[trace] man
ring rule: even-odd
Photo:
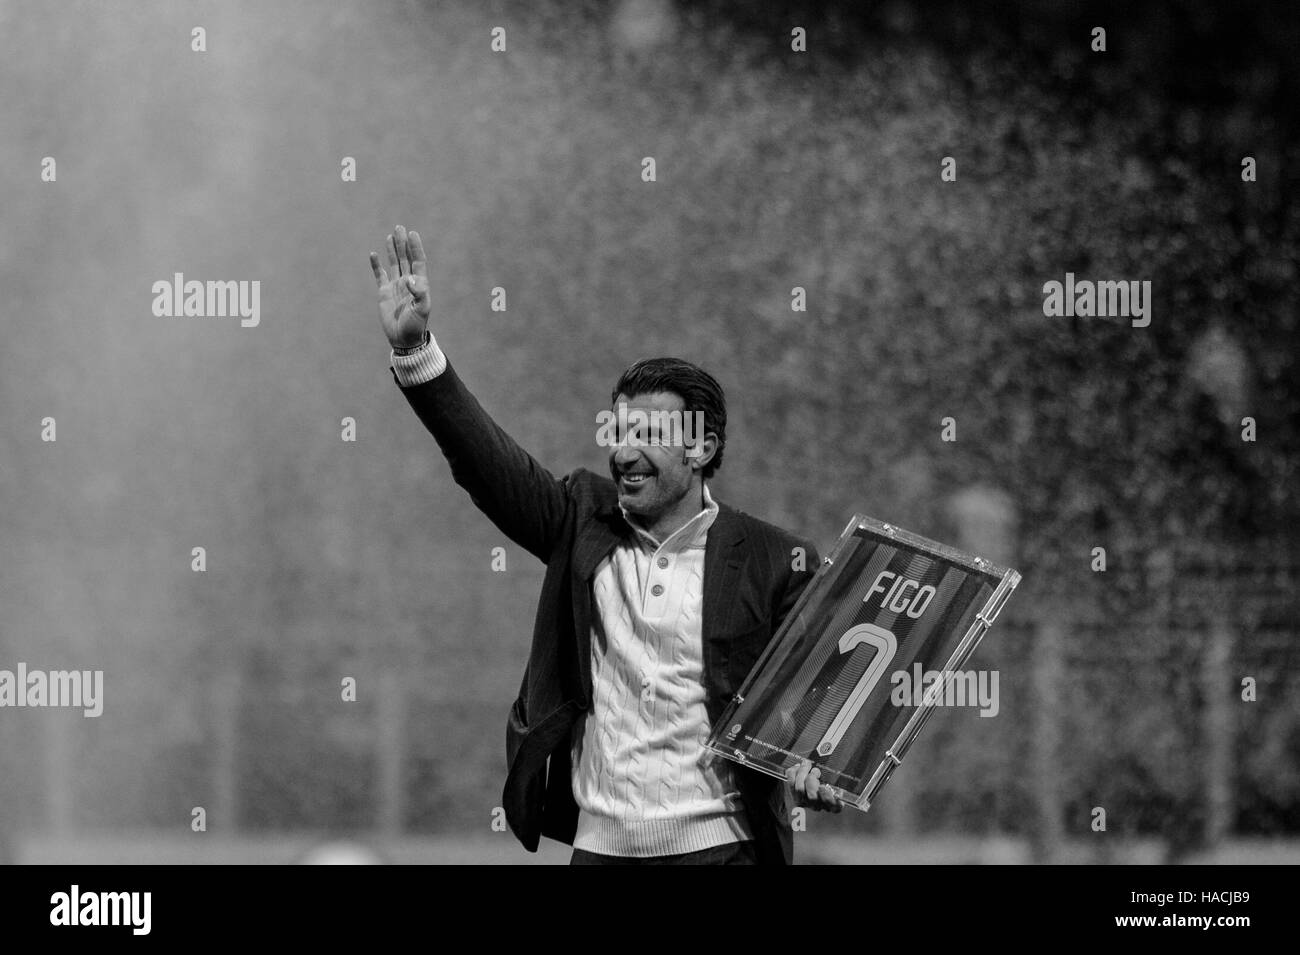
[[[706,755],[708,733],[818,566],[813,545],[713,500],[706,483],[723,460],[726,418],[723,392],[712,377],[684,360],[650,359],[627,369],[612,395],[623,422],[660,412],[703,415],[703,427],[688,444],[650,429],[636,440],[619,430],[610,450],[610,479],[581,468],[557,480],[498,427],[464,386],[427,328],[431,303],[426,256],[419,235],[398,225],[387,240],[387,270],[371,252],[382,327],[393,349],[391,368],[395,381],[448,460],[454,479],[503,533],[547,564],[528,663],[507,724],[508,771],[503,797],[508,824],[527,849],[535,851],[542,834],[574,846],[573,864],[789,864],[793,859],[788,799],[792,792],[802,806],[839,811],[838,801],[807,762],[790,770],[786,788],[770,776]]]

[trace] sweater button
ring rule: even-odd
[[[662,556],[657,559],[657,564],[659,568],[663,569],[668,567],[669,561],[667,557]]]
[[[661,596],[664,591],[663,585],[655,584],[651,589],[652,595],[657,596]]]

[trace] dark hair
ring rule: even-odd
[[[721,466],[726,440],[726,404],[723,390],[715,378],[694,364],[677,358],[661,357],[640,360],[623,372],[611,393],[611,404],[616,402],[619,394],[625,394],[629,399],[657,392],[674,393],[682,399],[685,412],[704,412],[704,431],[716,434],[716,451],[702,471],[702,477],[708,479]]]

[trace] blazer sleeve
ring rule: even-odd
[[[562,533],[569,497],[566,481],[558,480],[497,425],[462,382],[449,361],[443,373],[425,383],[408,387],[398,386],[420,420],[435,439],[448,462],[455,482],[468,492],[473,502],[507,537],[544,562],[548,562]]]

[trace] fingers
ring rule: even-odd
[[[419,275],[411,275],[406,277],[406,284],[410,293],[417,304],[423,304],[428,297],[429,293],[429,287],[427,279]]]
[[[843,806],[831,786],[827,784],[819,784],[818,789],[818,808],[834,813],[840,812]]]
[[[396,280],[401,275],[395,239],[392,233],[387,236],[386,248],[388,267],[388,272],[391,279]]]
[[[804,780],[803,793],[810,800],[817,800],[820,784],[820,768],[815,768],[807,773]]]
[[[815,768],[809,759],[788,768],[785,775],[798,803],[819,810],[825,810],[837,813],[841,811],[842,805],[830,786],[821,782],[821,768]]]
[[[807,777],[812,764],[807,759],[790,767],[786,772],[786,779],[797,797],[802,795]]]
[[[408,248],[411,270],[414,275],[418,276],[427,277],[427,260],[420,236],[417,231],[410,231],[408,238]]]
[[[411,268],[409,249],[409,239],[407,231],[404,226],[397,224],[394,234],[397,256],[402,275],[411,275]]]
[[[415,232],[408,233],[404,226],[397,224],[394,231],[387,236],[385,247],[388,267],[386,271],[380,267],[378,256],[372,252],[371,262],[377,282],[381,285],[390,280],[395,280],[403,276],[413,275],[427,277],[427,258],[419,235]],[[416,294],[413,287],[412,294]]]
[[[836,812],[840,811],[842,806],[832,787],[821,782],[821,772],[820,767],[810,770],[805,783],[805,791],[808,799],[813,801],[815,808]]]

